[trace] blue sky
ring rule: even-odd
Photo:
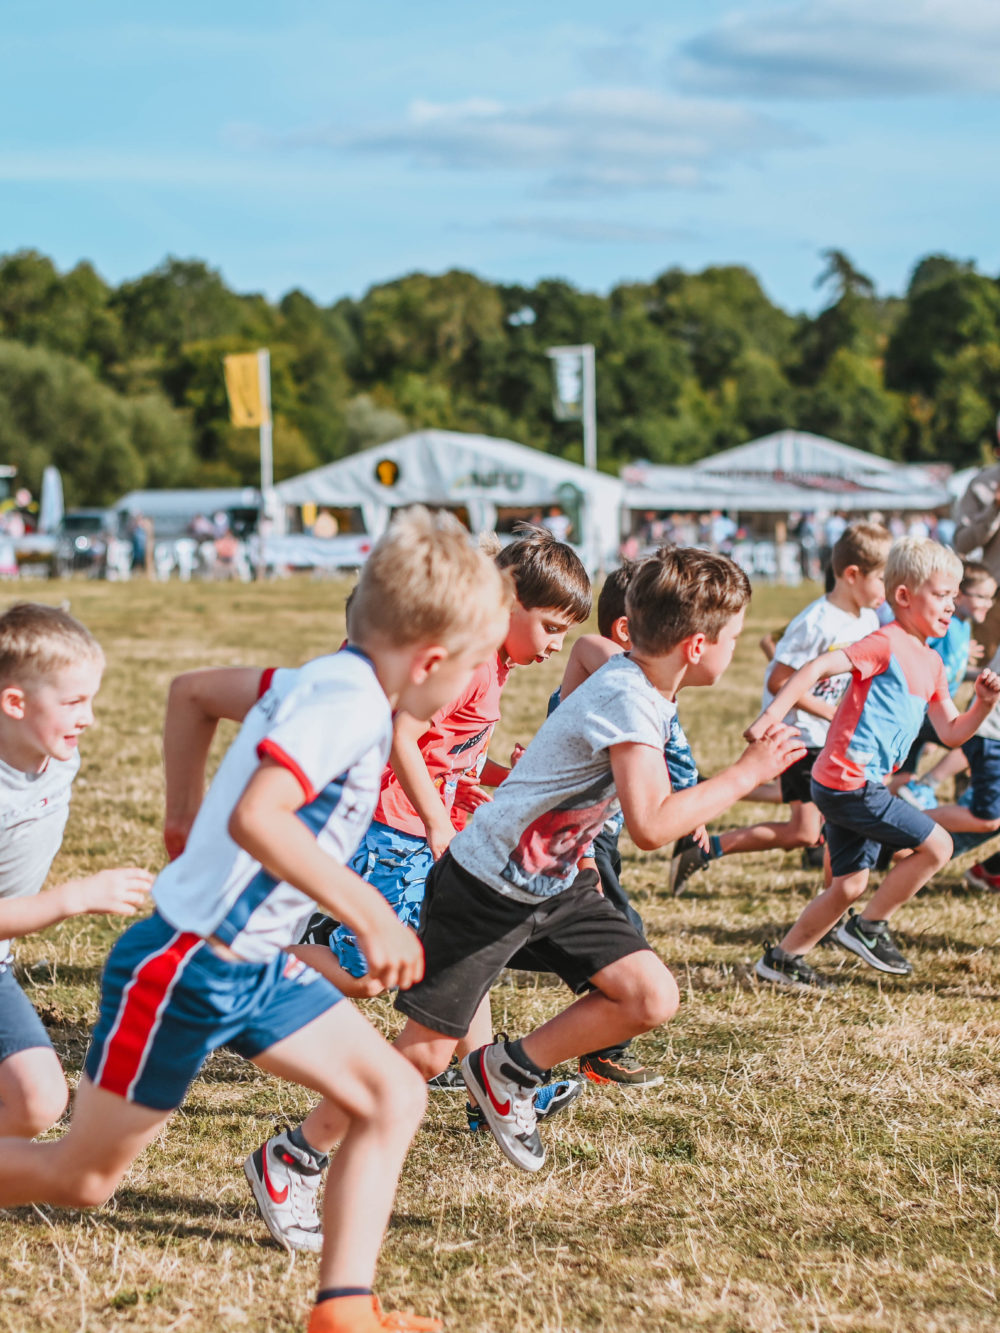
[[[493,7],[438,0],[373,4],[179,0],[166,5],[7,0],[0,48],[0,250],[39,248],[65,268],[86,257],[113,283],[148,270],[169,253],[206,259],[236,288],[278,296],[298,286],[325,303],[415,269],[437,272],[456,265],[508,283],[556,276],[602,292],[620,280],[649,278],[668,267],[740,262],[754,268],[771,296],[790,309],[814,309],[820,249],[840,247],[886,292],[901,291],[916,258],[940,250],[1000,271],[1000,0],[673,0],[506,1]]]

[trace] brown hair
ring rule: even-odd
[[[30,678],[43,678],[84,658],[103,664],[104,658],[100,646],[84,625],[65,611],[58,608],[36,603],[17,603],[0,616],[0,688]]]
[[[641,561],[625,560],[606,577],[600,592],[597,603],[598,632],[605,638],[610,638],[613,624],[618,619],[627,614],[625,606],[627,589]]]
[[[856,566],[862,575],[867,575],[885,566],[892,539],[888,530],[879,524],[861,521],[849,525],[833,547],[831,564],[836,578],[840,578],[849,566]]]
[[[461,651],[489,634],[498,617],[510,610],[511,586],[492,560],[471,543],[468,531],[449,513],[413,506],[397,516],[369,555],[351,599],[348,618],[350,639],[362,646],[373,637],[398,646],[436,641],[451,651]]]
[[[995,581],[992,573],[984,564],[974,561],[964,561],[963,566],[963,572],[960,587],[960,592],[967,592],[976,585],[990,581]]]
[[[729,558],[696,547],[662,547],[653,557],[640,562],[625,593],[630,640],[642,652],[663,656],[692,634],[704,633],[710,642],[715,642],[728,621],[749,603],[751,592],[750,582],[745,572]]]
[[[524,609],[548,608],[565,612],[575,623],[582,623],[589,617],[592,605],[592,588],[585,568],[571,546],[558,540],[545,528],[522,524],[516,529],[519,537],[502,549],[496,559],[497,567],[510,570],[514,581],[517,600]]]

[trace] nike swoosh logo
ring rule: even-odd
[[[274,1188],[268,1171],[267,1160],[267,1148],[266,1145],[262,1151],[262,1174],[265,1187],[269,1196],[276,1204],[280,1205],[284,1203],[288,1197],[289,1189],[287,1184],[283,1189],[279,1191]]]
[[[486,1071],[486,1066],[485,1059],[480,1057],[480,1076],[485,1090],[491,1102],[496,1110],[501,1116],[505,1116],[509,1114],[511,1107],[511,1103],[509,1099],[503,1106],[498,1102],[489,1083]]]

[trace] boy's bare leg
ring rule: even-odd
[[[952,841],[946,830],[937,826],[926,840],[916,848],[910,856],[897,862],[887,874],[861,914],[862,918],[869,921],[886,920],[896,909],[915,895],[927,882],[935,872],[947,863],[952,853]]]
[[[934,821],[949,832],[993,833],[1000,830],[1000,819],[982,819],[975,816],[969,808],[955,804],[938,805],[927,812]]]
[[[320,1105],[336,1112],[341,1126],[340,1145],[329,1168],[324,1203],[324,1243],[320,1266],[320,1287],[371,1286],[406,1152],[425,1110],[426,1088],[418,1075],[350,1004],[341,1003],[258,1056],[254,1063],[267,1071],[316,1091],[325,1099]],[[337,1050],[336,1062],[324,1060],[321,1052]],[[304,1129],[308,1142],[320,1149],[308,1129]]]
[[[731,829],[719,835],[723,854],[768,850],[780,848],[787,849],[816,845],[819,841],[823,822],[819,809],[812,802],[790,801],[790,816],[787,822],[769,822]]]
[[[10,1138],[0,1139],[0,1206],[7,1208],[38,1201],[68,1207],[96,1207],[108,1200],[133,1161],[156,1136],[172,1113],[139,1106],[93,1085],[84,1075],[77,1090],[70,1128],[61,1139],[39,1143]]]
[[[583,996],[521,1041],[522,1049],[536,1066],[544,1070],[593,1050],[606,1048],[628,1040],[661,1025],[673,1016],[679,1004],[679,994],[673,976],[651,950],[639,950],[596,972],[590,979],[596,989]]]
[[[960,747],[946,752],[943,758],[919,778],[920,781],[935,785],[968,769],[968,761]]]
[[[65,1110],[69,1099],[68,1087],[57,1056],[51,1048],[42,1046],[15,1052],[0,1064],[0,1137],[16,1136],[30,1139],[42,1133],[56,1123]]]
[[[470,1052],[493,1042],[492,1015],[489,992],[481,1001],[471,1022],[466,1036],[457,1043],[456,1054],[460,1059]]]
[[[828,888],[809,903],[782,940],[779,947],[789,954],[802,955],[814,947],[832,929],[847,910],[865,892],[869,877],[869,869],[862,869],[847,875],[833,877]]]

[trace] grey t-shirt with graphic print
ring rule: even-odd
[[[80,767],[80,753],[76,750],[69,759],[62,761],[50,758],[42,772],[26,773],[0,760],[0,899],[27,896],[38,892],[44,883],[54,857],[60,846],[68,815],[72,783]],[[0,964],[10,958],[10,940],[0,939]]]
[[[618,803],[610,761],[610,747],[628,742],[649,745],[662,753],[677,706],[663,697],[629,656],[614,656],[578,688],[546,720],[515,767],[497,791],[493,801],[479,807],[469,825],[454,838],[449,848],[456,861],[471,875],[503,895],[525,903],[535,903],[567,889],[576,877],[578,860]]]

